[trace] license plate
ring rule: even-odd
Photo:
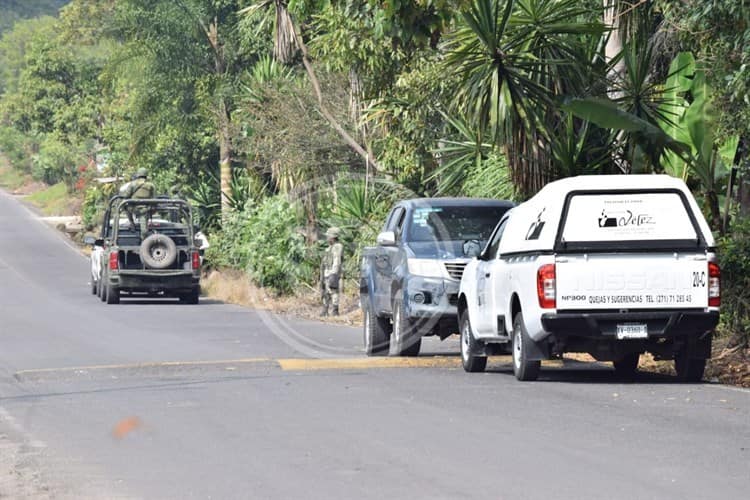
[[[616,324],[616,331],[617,339],[640,339],[648,337],[648,330],[646,324],[634,323]]]

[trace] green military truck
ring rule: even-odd
[[[109,304],[117,304],[122,296],[147,297],[175,297],[188,304],[197,304],[199,300],[201,258],[195,236],[191,206],[185,200],[164,198],[144,199],[130,199],[115,195],[110,201],[105,214],[101,233],[98,239],[88,238],[87,242],[93,246],[91,257],[92,291],[103,301]]]

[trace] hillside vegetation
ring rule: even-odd
[[[12,28],[16,21],[25,19],[29,19],[39,17],[43,15],[56,15],[61,7],[68,3],[68,0],[0,0],[0,31],[0,35]]]

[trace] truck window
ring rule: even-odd
[[[399,213],[395,216],[396,224],[395,231],[397,238],[400,238],[403,232],[404,223],[406,210],[402,208]]]
[[[507,207],[448,206],[440,207],[419,207],[414,210],[408,233],[409,241],[414,242],[441,241],[461,241],[472,240],[487,241],[497,223],[508,209]]]
[[[384,231],[392,231],[397,232],[397,226],[399,222],[403,217],[405,210],[403,207],[399,206],[393,209],[387,220]]]
[[[614,242],[625,243],[629,246],[637,246],[650,247],[661,243],[697,245],[700,239],[699,234],[688,206],[679,191],[660,192],[626,193],[627,192],[574,194],[569,198],[561,235],[561,242],[567,246],[586,246],[593,243],[612,246]]]
[[[488,245],[487,252],[487,259],[495,259],[498,255],[498,251],[501,239],[507,224],[508,219],[506,218],[501,222]]]

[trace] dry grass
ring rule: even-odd
[[[725,336],[715,338],[712,353],[712,358],[708,360],[704,377],[707,380],[735,386],[750,388],[750,349],[737,347],[731,348],[727,346],[729,339]],[[639,371],[675,376],[673,360],[656,361],[651,354],[647,353],[640,357],[639,366]],[[587,354],[577,353],[569,353],[564,355],[565,358],[586,362],[595,362],[594,358]]]
[[[212,270],[202,280],[201,285],[204,295],[225,302],[270,311],[281,314],[290,314],[304,318],[320,320],[332,323],[348,325],[361,325],[362,313],[358,306],[358,297],[351,295],[342,295],[340,309],[341,315],[336,317],[329,316],[324,318],[319,317],[321,306],[319,295],[313,290],[308,288],[297,291],[294,295],[284,296],[279,296],[266,289],[255,286],[245,274],[236,270]]]

